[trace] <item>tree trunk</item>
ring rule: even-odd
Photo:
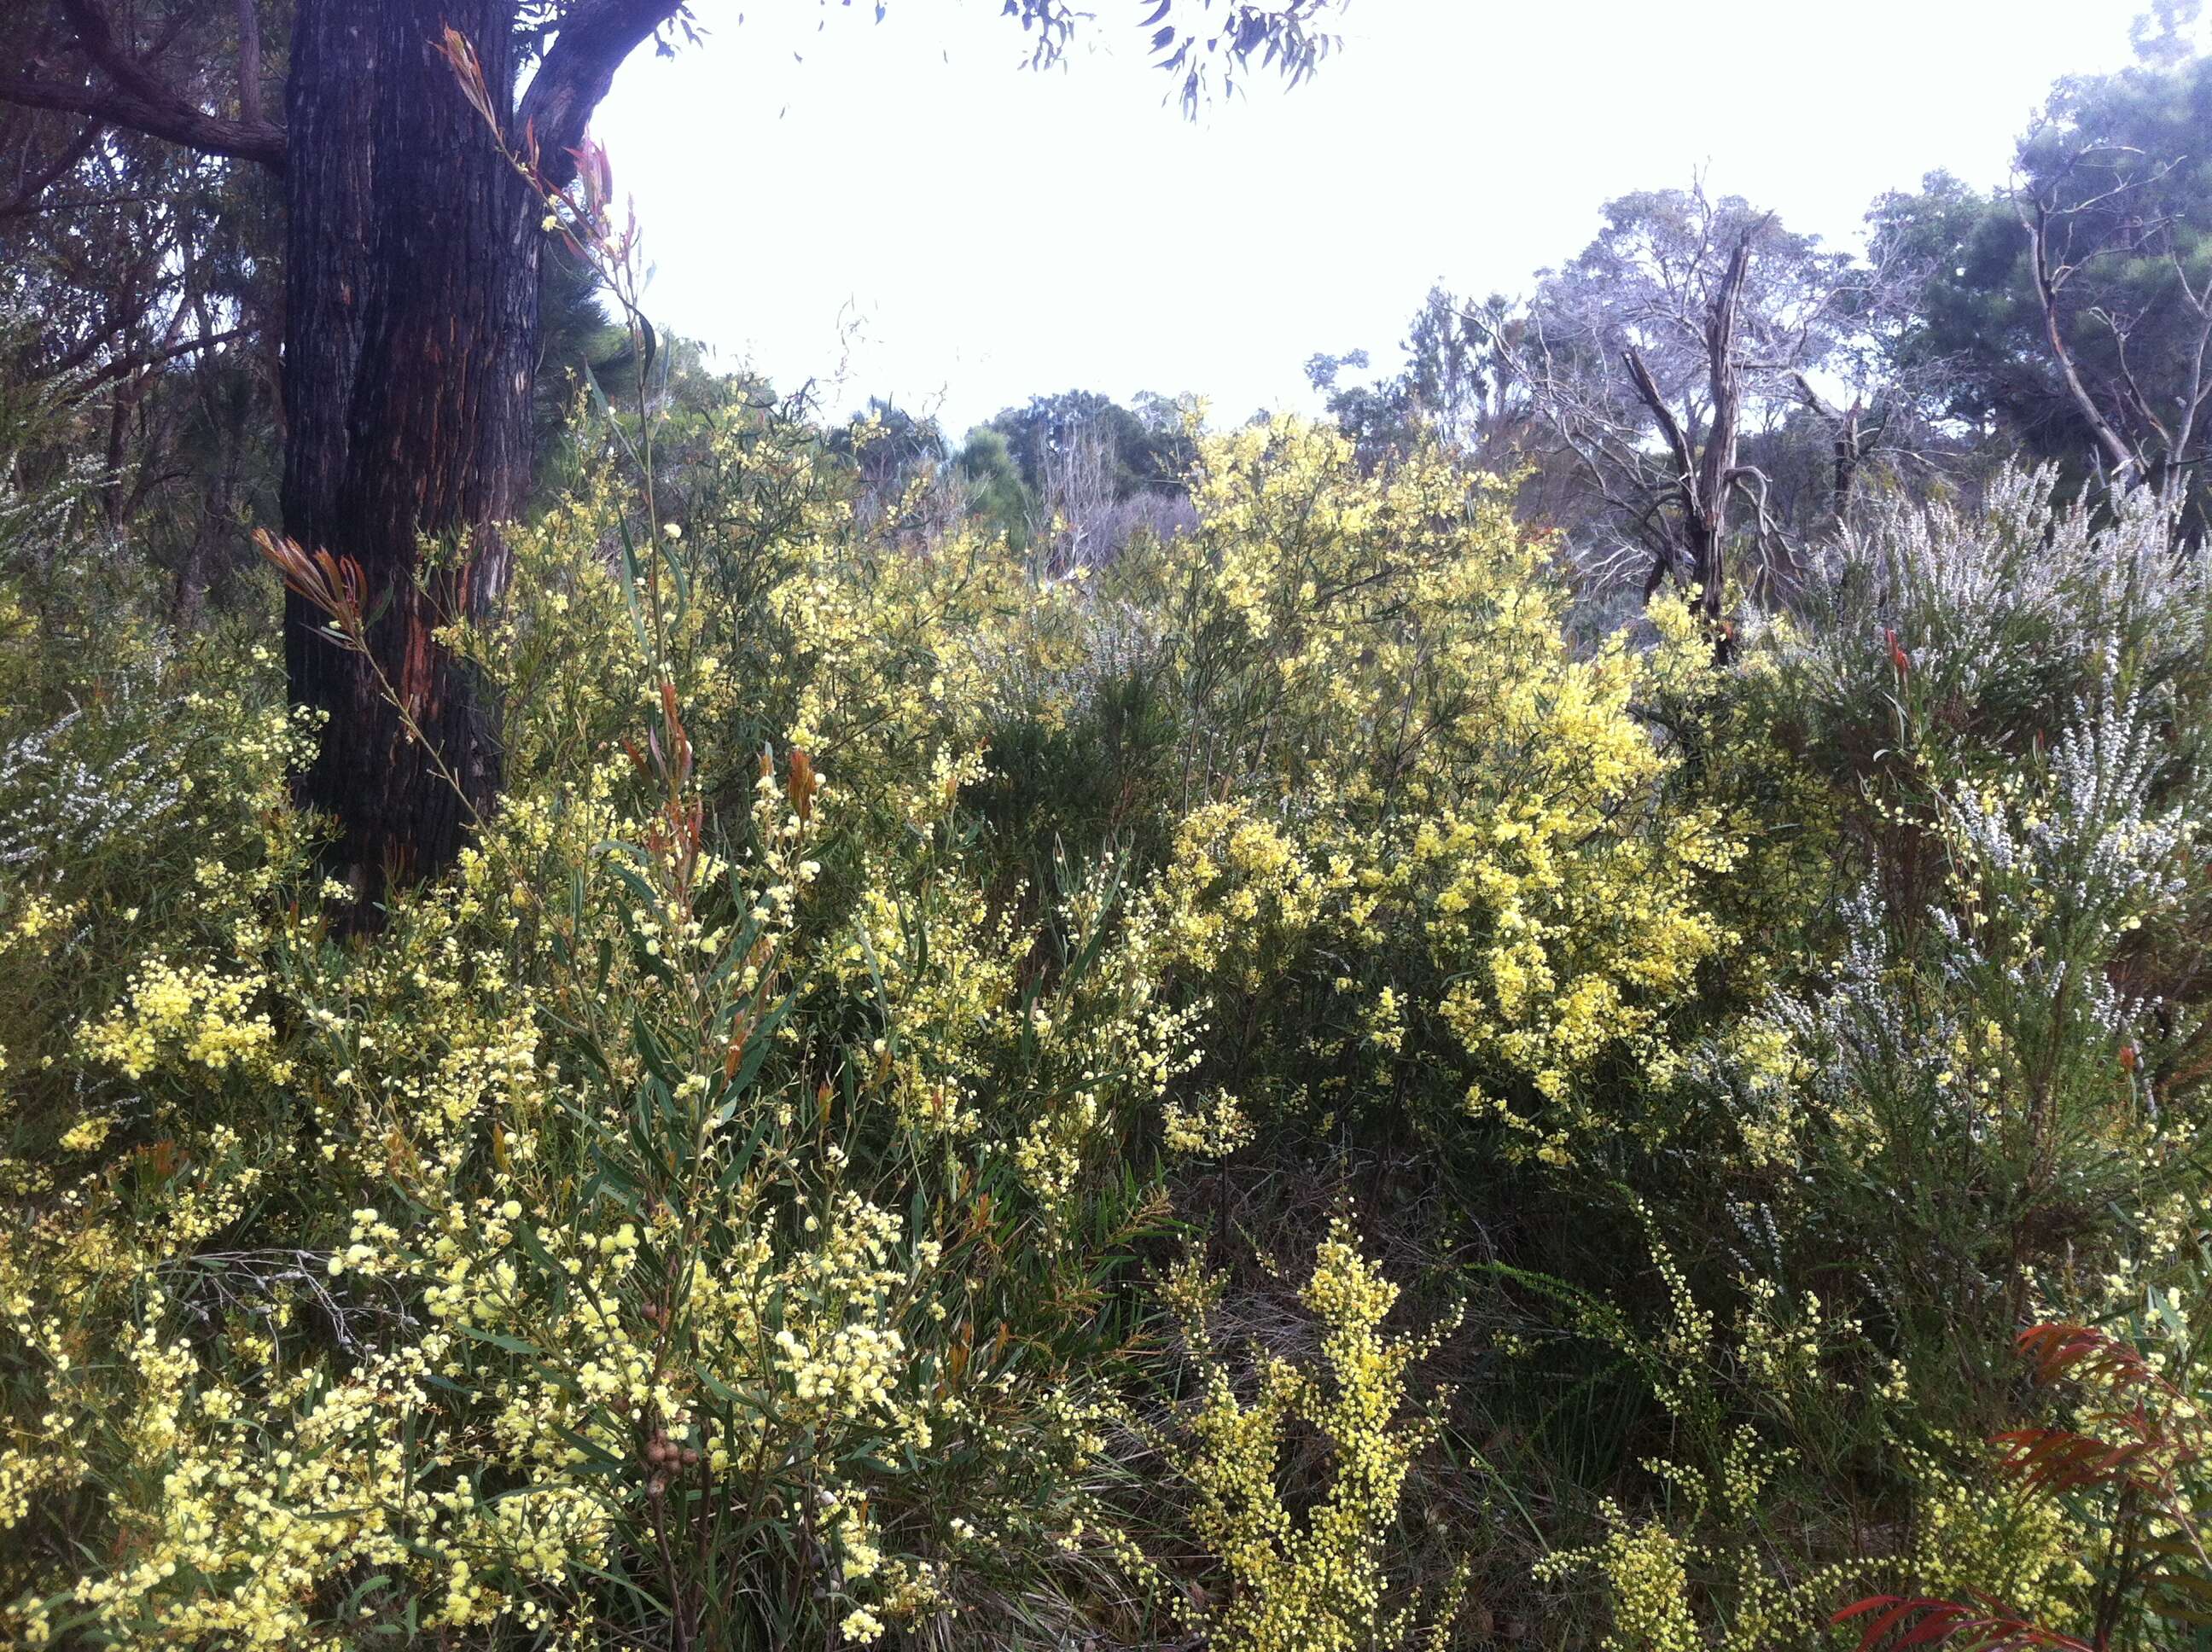
[[[1737,477],[1738,439],[1742,394],[1741,372],[1734,353],[1741,291],[1758,225],[1741,234],[1708,313],[1705,337],[1711,405],[1710,428],[1698,464],[1695,509],[1688,513],[1693,525],[1692,545],[1700,590],[1698,609],[1716,633],[1716,655],[1724,662],[1732,653],[1723,617],[1728,507]]]
[[[331,641],[323,616],[295,593],[287,595],[286,659],[294,699],[326,718],[319,756],[299,787],[302,803],[336,818],[337,869],[369,905],[390,879],[426,875],[453,861],[471,820],[489,811],[501,778],[496,717],[480,685],[434,634],[441,625],[485,614],[503,592],[510,562],[499,528],[522,500],[528,481],[539,236],[532,196],[436,48],[448,24],[474,44],[496,107],[514,106],[513,7],[503,0],[301,0],[286,90],[289,138],[283,515],[289,538],[358,564],[369,627],[366,657]]]
[[[1839,421],[1833,441],[1832,510],[1839,528],[1848,520],[1850,503],[1857,471],[1863,459],[1863,404],[1856,398]]]
[[[494,708],[437,634],[446,624],[485,616],[502,594],[510,561],[499,529],[523,499],[528,481],[543,208],[506,155],[491,120],[505,124],[509,147],[527,142],[547,191],[570,182],[587,121],[629,54],[677,17],[683,0],[570,0],[516,110],[518,14],[517,0],[296,0],[282,128],[262,118],[260,46],[252,4],[240,0],[239,119],[210,114],[199,90],[167,82],[106,0],[62,0],[78,60],[55,71],[0,75],[0,102],[94,116],[78,155],[104,122],[282,173],[288,210],[281,410],[285,446],[283,507],[287,538],[358,570],[368,626],[365,653],[330,641],[323,611],[288,593],[285,653],[294,701],[325,718],[319,755],[299,786],[301,802],[336,819],[337,866],[370,906],[389,879],[431,873],[455,858],[468,825],[492,807],[501,774]],[[469,42],[482,82],[464,91],[444,48],[449,30]]]
[[[1711,407],[1700,446],[1695,423],[1678,417],[1639,351],[1632,345],[1622,352],[1632,386],[1652,415],[1674,463],[1674,517],[1666,530],[1697,587],[1696,610],[1712,631],[1717,661],[1725,664],[1732,656],[1731,634],[1723,615],[1729,499],[1740,477],[1737,458],[1742,387],[1741,370],[1734,354],[1741,288],[1748,266],[1756,224],[1741,235],[1707,312],[1705,331]],[[1644,590],[1647,602],[1666,577],[1672,557],[1662,556]]]

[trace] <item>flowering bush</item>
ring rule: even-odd
[[[1849,546],[1795,617],[1744,626],[1728,668],[1683,604],[1656,602],[1635,634],[1576,641],[1552,544],[1512,521],[1504,488],[1427,450],[1370,469],[1337,431],[1282,419],[1202,440],[1192,531],[1055,579],[969,527],[854,510],[850,469],[804,425],[745,402],[694,411],[679,465],[632,440],[512,535],[518,577],[503,612],[451,634],[503,701],[510,791],[453,870],[363,922],[289,795],[317,732],[286,709],[273,658],[226,629],[174,638],[125,598],[101,649],[77,647],[88,604],[51,575],[82,519],[11,499],[0,577],[0,1613],[27,1644],[1083,1645],[1815,1644],[1851,1595],[1997,1596],[2070,1634],[2113,1595],[2067,1522],[2151,1517],[2008,1501],[1987,1434],[2034,1426],[2009,1349],[2024,1322],[2184,1324],[2176,1281],[2201,1232],[2204,902],[2202,586],[2151,513],[2052,516],[2045,483],[2005,482],[1984,513],[1895,518]],[[1296,1285],[1261,1262],[1310,1236]]]

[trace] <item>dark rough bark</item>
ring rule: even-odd
[[[556,188],[564,186],[574,175],[574,149],[582,143],[592,114],[610,89],[615,71],[638,46],[677,15],[683,0],[593,0],[571,7],[563,16],[562,29],[530,84],[517,118],[517,142],[526,137],[537,148],[542,175]]]
[[[363,894],[451,863],[472,817],[489,811],[501,777],[495,717],[466,670],[434,637],[439,627],[487,610],[505,587],[509,560],[498,531],[527,488],[539,242],[532,194],[459,90],[435,46],[448,23],[473,40],[494,97],[511,106],[514,70],[510,8],[501,0],[390,0],[368,7],[304,0],[296,25],[287,99],[289,240],[284,515],[289,538],[358,563],[372,623],[368,658],[335,646],[301,598],[288,598],[287,660],[295,700],[328,716],[319,756],[302,781],[302,800],[338,821],[337,859]]]

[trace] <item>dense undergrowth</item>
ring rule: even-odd
[[[498,623],[459,637],[505,706],[510,792],[455,872],[355,925],[287,786],[312,746],[257,621],[176,636],[61,480],[0,501],[0,938],[7,1231],[0,1255],[0,1595],[10,1637],[69,1644],[582,1646],[1856,1647],[1870,1624],[2157,1648],[2204,1646],[2205,1166],[2209,585],[2150,506],[2054,508],[2048,478],[2010,477],[1973,509],[1879,516],[1815,572],[1787,616],[1745,622],[1726,667],[1678,600],[1589,645],[1550,544],[1512,520],[1507,490],[1431,452],[1370,473],[1334,430],[1283,421],[1204,440],[1193,534],[1059,576],[982,539],[855,525],[841,471],[808,433],[739,404],[707,416],[650,497],[610,462],[516,534],[514,593]]]

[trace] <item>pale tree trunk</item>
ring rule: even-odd
[[[1707,312],[1705,331],[1711,410],[1701,446],[1695,445],[1639,353],[1632,347],[1623,354],[1632,383],[1656,422],[1675,465],[1675,512],[1670,535],[1697,587],[1696,610],[1713,630],[1717,656],[1725,661],[1731,651],[1723,610],[1729,498],[1744,475],[1737,457],[1742,375],[1734,355],[1741,291],[1748,267],[1755,226],[1741,235]],[[1647,594],[1655,590],[1668,569],[1663,561],[1656,568]]]

